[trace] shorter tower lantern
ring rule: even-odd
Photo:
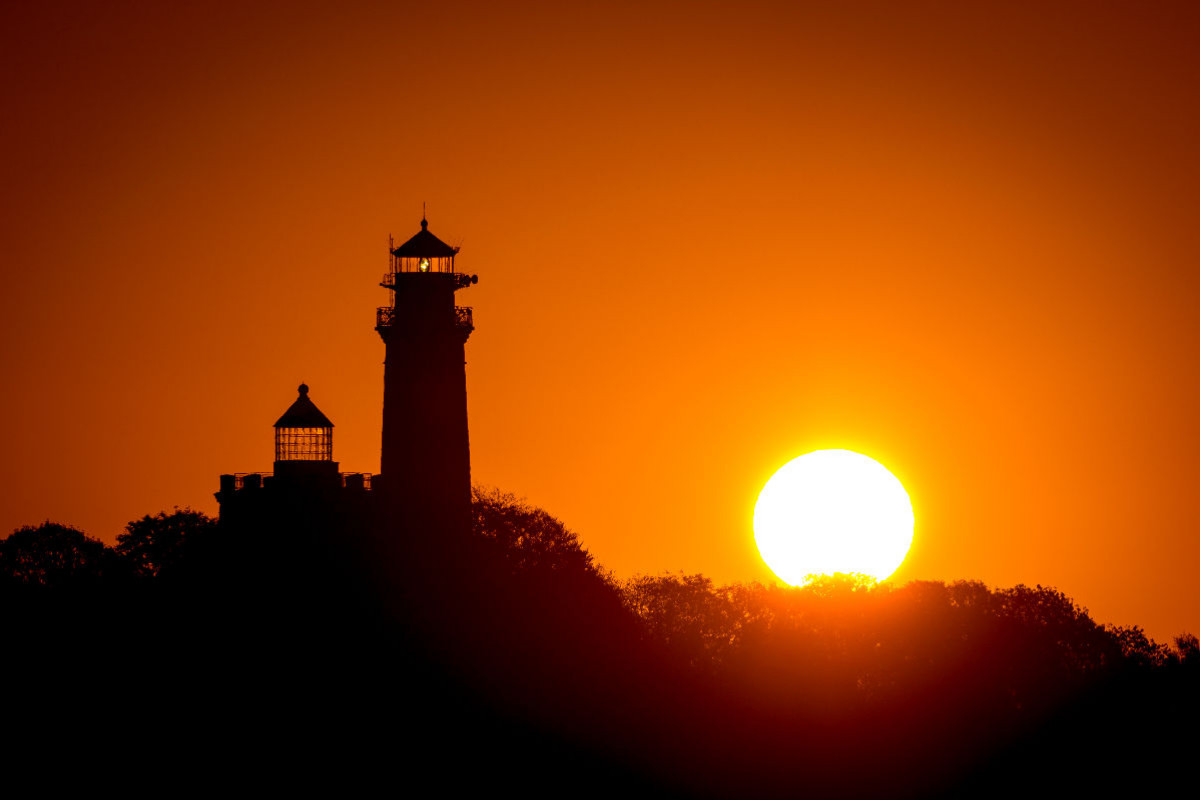
[[[308,385],[302,384],[298,387],[299,397],[274,424],[275,434],[275,474],[337,472],[337,466],[332,457],[334,423],[320,411],[308,396]]]

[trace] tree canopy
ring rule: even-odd
[[[37,585],[54,587],[82,581],[98,579],[111,562],[104,544],[73,527],[47,521],[39,525],[21,527],[0,542],[0,580],[14,584]]]
[[[124,532],[118,535],[115,551],[130,562],[140,575],[156,576],[164,569],[169,569],[179,563],[188,545],[216,528],[216,520],[194,510],[177,508],[172,513],[160,512],[155,515],[148,515],[128,523]]]
[[[580,543],[578,536],[552,515],[507,492],[475,486],[473,490],[473,529],[476,536],[495,545],[514,572],[541,571],[584,574],[594,576],[601,574],[592,556]]]
[[[130,521],[112,548],[74,528],[49,522],[19,529],[0,543],[0,618],[31,669],[24,686],[62,684],[79,664],[106,666],[115,706],[122,697],[156,697],[176,704],[196,690],[196,707],[214,705],[233,715],[269,694],[275,737],[286,740],[285,719],[305,738],[348,728],[339,716],[352,706],[375,723],[382,711],[449,738],[478,725],[477,749],[506,764],[565,739],[636,756],[625,760],[717,795],[757,794],[744,776],[758,774],[767,794],[788,794],[801,784],[811,791],[874,796],[898,786],[918,795],[930,780],[954,781],[976,768],[991,781],[1008,767],[1014,742],[1041,753],[1043,735],[1074,744],[1080,753],[1114,740],[1148,753],[1163,745],[1157,724],[1134,725],[1151,708],[1154,723],[1176,713],[1174,703],[1195,697],[1200,673],[1200,639],[1183,633],[1170,646],[1153,641],[1141,628],[1098,625],[1084,608],[1051,586],[992,588],[977,581],[917,581],[899,586],[852,575],[824,576],[801,588],[756,583],[719,585],[704,575],[683,573],[615,580],[599,566],[574,532],[551,514],[509,494],[475,488],[472,537],[418,549],[390,547],[408,532],[384,525],[365,533],[332,515],[303,538],[283,524],[260,530],[254,546],[200,512],[179,508]]]

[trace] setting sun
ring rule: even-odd
[[[783,581],[796,586],[807,582],[809,576],[839,573],[859,573],[882,581],[888,577],[901,565],[913,541],[914,517],[911,502],[902,484],[882,464],[867,456],[847,450],[819,450],[799,457],[782,466],[764,486],[756,503],[753,522],[756,542],[764,561]]]

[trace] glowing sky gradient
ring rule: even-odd
[[[270,469],[272,424],[303,381],[336,425],[335,456],[348,472],[378,469],[383,347],[372,328],[388,234],[412,236],[426,200],[432,232],[463,249],[460,266],[482,280],[458,299],[476,308],[468,374],[474,478],[526,496],[566,521],[615,573],[701,571],[718,581],[771,580],[754,547],[750,516],[758,492],[776,467],[809,450],[843,448],[873,454],[909,489],[918,522],[912,552],[894,580],[978,578],[997,586],[1036,582],[1062,588],[1102,621],[1143,625],[1159,639],[1200,626],[1200,536],[1196,534],[1197,344],[1200,22],[1195,4],[937,3],[254,4],[6,4],[0,15],[3,105],[3,418],[6,423],[0,529],[54,518],[111,542],[127,520],[181,504],[213,513],[219,473]]]

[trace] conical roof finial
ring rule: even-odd
[[[422,208],[422,213],[421,226],[422,230],[426,230],[428,226],[426,210],[426,205],[423,201]]]
[[[308,396],[309,386],[303,383],[298,386],[299,396],[276,422],[274,428],[331,428],[335,425],[320,411]]]
[[[392,255],[401,258],[452,258],[458,254],[458,248],[452,247],[444,243],[428,230],[428,221],[423,217],[421,221],[421,230],[407,241],[391,250]]]

